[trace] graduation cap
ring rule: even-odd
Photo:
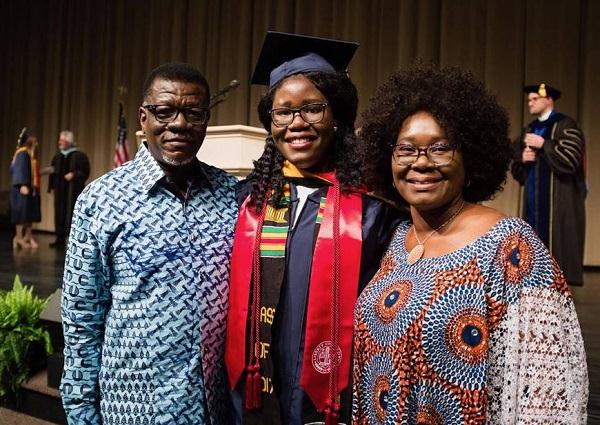
[[[296,34],[268,31],[265,37],[262,48],[253,73],[251,84],[267,85],[271,87],[284,78],[288,76],[300,73],[317,71],[331,73],[346,70],[350,61],[359,45],[358,43],[339,40],[322,38]]]
[[[549,85],[544,83],[533,85],[526,85],[523,90],[525,94],[534,93],[538,94],[542,97],[550,97],[556,101],[561,95],[561,91]]]

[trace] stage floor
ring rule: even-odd
[[[0,408],[0,417],[2,425],[55,425],[54,423],[46,421],[29,416],[4,408]]]
[[[36,293],[41,296],[48,296],[61,286],[64,258],[64,251],[50,248],[49,243],[53,241],[54,236],[46,234],[35,234],[36,238],[41,246],[37,249],[23,249],[12,251],[12,235],[5,233],[0,235],[0,289],[10,289],[16,272],[20,275],[22,282],[34,286]],[[583,333],[586,348],[590,383],[590,398],[588,407],[589,417],[588,424],[600,424],[600,325],[600,268],[585,270],[585,285],[581,287],[573,287],[572,291]]]

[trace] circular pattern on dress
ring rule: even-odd
[[[402,309],[406,304],[412,291],[413,285],[411,281],[407,280],[401,280],[392,283],[389,287],[379,293],[379,295],[376,306],[376,312],[382,323],[390,323],[394,318],[400,309]]]
[[[457,357],[470,364],[475,364],[484,361],[487,355],[488,343],[489,339],[486,321],[486,317],[472,308],[466,308],[450,318],[445,328],[445,344],[453,353]]]
[[[505,226],[497,243],[496,254],[493,260],[493,265],[487,272],[486,280],[489,287],[488,294],[493,301],[511,305],[518,301],[522,288],[545,286],[553,283],[553,273],[551,256],[546,255],[547,250],[529,225],[516,217],[502,221]],[[482,259],[485,253],[479,253]]]
[[[517,284],[521,282],[523,278],[531,274],[533,261],[533,249],[528,240],[517,233],[512,233],[505,238],[501,243],[499,252],[501,257],[498,259],[503,266],[504,272],[504,277],[506,281],[512,284]]]
[[[418,317],[431,293],[433,285],[431,275],[423,275],[417,276],[396,270],[377,281],[372,281],[361,295],[357,303],[360,307],[357,311],[359,316],[364,322],[370,334],[377,343],[385,346],[393,343],[398,335],[404,334],[411,323]]]
[[[429,405],[422,405],[416,415],[416,425],[441,425],[445,423],[445,422],[440,413],[436,411],[434,406]]]
[[[482,286],[471,284],[449,289],[444,293],[433,303],[424,319],[423,326],[423,347],[426,358],[436,373],[445,379],[462,387],[474,390],[482,389],[485,383],[486,361],[489,341],[485,313],[485,292]]]
[[[391,385],[388,377],[383,375],[379,375],[375,381],[373,402],[375,406],[375,413],[378,419],[382,422],[385,420],[389,403],[389,394]]]
[[[359,389],[361,396],[359,402],[363,411],[368,419],[368,424],[376,424],[393,423],[397,417],[400,404],[399,395],[399,384],[398,379],[394,374],[394,369],[391,358],[387,355],[383,353],[377,353],[364,365],[359,383]]]
[[[417,383],[411,391],[407,399],[406,407],[401,423],[423,425],[458,425],[463,423],[461,415],[460,401],[451,393],[443,388],[430,382],[425,383]]]

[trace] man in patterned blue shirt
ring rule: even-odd
[[[88,186],[77,200],[65,266],[62,311],[65,340],[65,367],[61,387],[63,402],[69,423],[78,425],[155,424],[215,425],[228,423],[227,387],[223,358],[228,293],[229,259],[237,209],[234,193],[236,179],[222,171],[198,161],[196,155],[204,139],[209,115],[209,86],[199,71],[187,64],[164,64],[152,71],[144,84],[142,105],[139,111],[140,122],[147,139],[133,160],[99,178]]]

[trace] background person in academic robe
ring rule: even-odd
[[[350,423],[352,314],[357,295],[374,274],[384,249],[401,215],[392,205],[366,195],[363,189],[354,128],[358,102],[356,88],[345,71],[357,44],[282,33],[268,33],[256,66],[252,83],[269,86],[258,105],[259,119],[268,133],[264,151],[247,180],[241,182],[238,193],[240,209],[233,248],[227,334],[226,359],[237,423],[298,425],[323,420],[328,424]]]
[[[11,221],[15,225],[16,231],[13,241],[13,248],[37,248],[38,246],[32,235],[32,223],[41,221],[40,202],[40,174],[39,165],[34,153],[38,143],[36,137],[27,133],[27,129],[23,128],[17,142],[17,148],[12,160],[10,169],[12,182],[10,195],[11,211]]]
[[[84,188],[90,173],[90,167],[88,157],[76,147],[73,132],[66,130],[60,132],[58,143],[59,152],[52,158],[51,173],[49,177],[49,192],[54,192],[55,235],[56,233],[56,240],[49,245],[53,247],[64,247],[66,238],[69,233],[74,206],[77,198]]]
[[[524,91],[528,97],[529,112],[536,117],[525,129],[521,138],[515,144],[515,157],[511,166],[512,175],[523,186],[522,207],[522,216],[535,230],[544,243],[549,248],[561,267],[569,284],[583,285],[583,259],[585,232],[585,199],[587,191],[585,181],[585,143],[583,134],[573,119],[554,110],[554,103],[562,93],[546,83],[524,86]]]

